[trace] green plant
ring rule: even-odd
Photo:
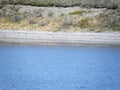
[[[3,5],[0,5],[0,9],[4,8],[3,7]]]
[[[73,11],[75,12],[70,12],[69,15],[76,15],[77,14],[82,15],[83,13],[83,11]]]
[[[106,8],[109,9],[117,9],[118,7],[118,5],[113,3],[114,4],[110,4],[106,5]]]
[[[113,28],[117,31],[120,31],[120,26],[117,26]]]

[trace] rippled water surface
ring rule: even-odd
[[[77,47],[57,46],[0,46],[0,90],[120,90],[120,48],[118,47]]]

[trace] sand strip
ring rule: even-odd
[[[0,44],[14,44],[35,45],[40,45],[44,44],[49,45],[62,44],[79,45],[105,45],[120,46],[120,33],[92,33],[88,32],[84,33],[79,32],[77,33],[59,32],[49,32],[33,31],[16,30],[12,31],[14,30],[0,30]]]

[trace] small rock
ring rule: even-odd
[[[13,22],[18,22],[22,20],[22,17],[18,15],[13,16],[11,19]]]
[[[54,13],[51,11],[49,11],[48,14],[49,17],[53,17]]]

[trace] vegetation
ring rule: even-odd
[[[113,30],[120,31],[120,18],[118,10],[107,10],[106,12],[99,15],[97,19],[101,22],[101,26],[104,27],[108,28],[112,28]]]
[[[78,0],[1,0],[1,4],[19,4],[28,5],[41,6],[69,6],[78,4],[80,1]]]
[[[81,6],[86,7],[100,8],[104,8],[113,9],[117,9],[118,8],[120,4],[120,0],[81,0]]]
[[[34,30],[49,30],[56,31],[64,29],[64,30],[68,30],[72,29],[77,30],[77,29],[81,30],[86,29],[90,31],[101,32],[108,30],[120,31],[120,0],[115,0],[117,1],[111,0],[0,0],[0,29],[13,29]],[[37,9],[38,7],[30,7],[32,11],[19,12],[19,10],[23,5],[42,6],[57,6],[58,10],[59,8],[59,6],[67,7],[68,6],[76,6],[88,7],[86,8],[77,9],[76,10],[65,13],[63,13],[67,11],[63,11],[60,16],[56,16],[59,14],[57,14],[53,11],[49,10],[48,11],[44,9],[41,8]],[[88,8],[106,8],[107,9],[100,9],[103,12],[99,13],[99,9],[97,9],[95,9],[95,13],[93,9],[86,9]],[[16,5],[16,4],[20,4],[21,5]],[[45,10],[46,12],[46,13],[44,12]],[[6,4],[11,4],[9,5]],[[52,7],[55,8],[57,7]]]
[[[75,5],[79,6],[82,5],[80,6],[89,7],[93,7],[100,8],[105,7],[109,9],[115,9],[119,7],[120,5],[120,0],[1,0],[0,3],[3,4],[20,4],[27,5],[42,6],[66,6],[64,7],[69,6],[77,6]]]
[[[75,14],[82,15],[83,13],[83,11],[73,11],[75,12],[70,12],[69,15],[77,15]]]

